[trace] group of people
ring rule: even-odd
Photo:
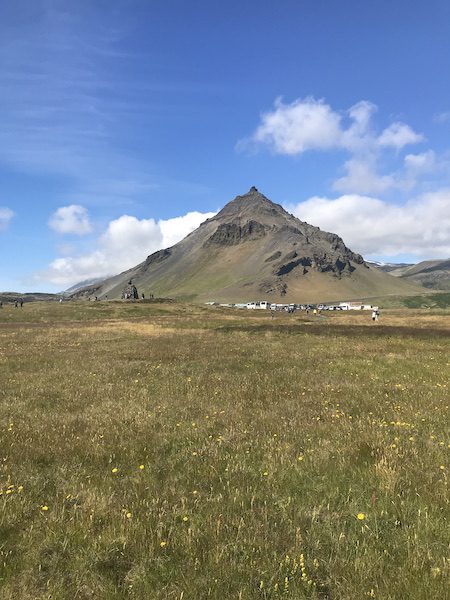
[[[22,298],[18,298],[20,299],[15,299],[14,304],[15,308],[18,308],[19,306],[22,308],[24,302]],[[3,302],[4,301],[0,300],[0,308],[3,308]]]

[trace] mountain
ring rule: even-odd
[[[389,273],[394,276],[402,278],[402,280],[409,281],[416,283],[430,289],[443,290],[450,291],[450,259],[441,259],[439,260],[427,260],[416,264],[408,265],[401,264],[397,265],[392,265],[393,268],[389,268]],[[386,270],[384,266],[380,266],[381,270]]]
[[[62,292],[60,293],[66,296],[71,296],[80,290],[83,290],[87,288],[103,281],[103,278],[97,278],[93,278],[82,281],[70,287]]]
[[[130,279],[142,294],[195,301],[216,300],[226,302],[236,302],[256,299],[276,301],[309,302],[358,298],[391,294],[413,294],[421,290],[418,286],[395,278],[367,264],[361,255],[352,252],[336,234],[325,232],[293,216],[252,187],[249,192],[232,200],[214,217],[207,220],[180,242],[169,248],[160,250],[152,254],[142,263],[120,274],[77,292],[76,296],[95,295],[99,297],[120,298]]]
[[[396,275],[401,273],[405,269],[406,269],[415,265],[412,263],[387,263],[371,261],[367,261],[367,265],[368,264],[375,267],[384,272],[394,274]]]

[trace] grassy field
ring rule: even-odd
[[[450,598],[449,412],[450,310],[385,310],[375,325],[367,314],[281,315],[173,304],[78,303],[27,303],[23,309],[5,306],[0,311],[0,599],[4,600],[80,599],[189,600],[217,599],[442,600]]]
[[[450,309],[450,293],[441,291],[439,292],[430,292],[416,296],[403,296],[393,295],[388,297],[371,298],[367,301],[374,305],[379,304],[385,307],[394,308],[408,308],[417,309],[421,308],[432,309]]]

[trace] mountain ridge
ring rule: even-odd
[[[392,276],[400,278],[407,281],[412,281],[429,289],[446,291],[450,290],[450,259],[430,259],[414,264],[382,265],[377,267],[385,272],[389,272]]]

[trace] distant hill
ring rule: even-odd
[[[414,264],[406,264],[376,265],[379,269],[389,273],[393,276],[402,278],[404,280],[414,282],[426,288],[446,291],[450,290],[450,259],[441,259],[439,260],[429,260]]]
[[[129,281],[142,293],[194,301],[214,300],[228,302],[264,299],[272,301],[309,302],[351,299],[392,294],[417,294],[421,288],[415,284],[393,277],[366,263],[362,256],[349,249],[340,237],[302,221],[287,212],[279,205],[272,202],[253,187],[249,192],[232,200],[214,217],[207,220],[180,242],[169,248],[153,253],[142,263],[120,274],[77,291],[75,297],[95,295],[99,297],[120,298]]]
[[[400,274],[402,270],[406,269],[410,267],[414,266],[414,263],[384,263],[368,261],[366,263],[384,272],[393,274],[395,272],[396,275]]]
[[[100,282],[103,281],[103,278],[92,278],[80,282],[74,285],[62,292],[61,293],[67,296],[69,296],[74,294],[79,290],[87,288]]]
[[[43,301],[58,300],[61,296],[57,294],[46,293],[32,292],[23,294],[15,292],[0,292],[0,301],[4,303],[12,303],[19,299],[23,299],[24,302]]]

